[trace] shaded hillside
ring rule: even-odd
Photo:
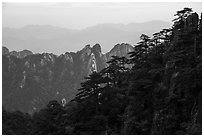
[[[134,50],[128,53],[129,57],[118,57],[123,53],[117,50],[121,49],[128,51],[129,44],[116,45],[113,49],[118,49],[108,54],[116,54],[119,56],[114,56],[106,63],[108,64],[104,69],[95,71],[97,69],[95,60],[97,58],[92,51],[100,51],[100,47],[97,43],[92,49],[88,44],[82,51],[75,53],[85,57],[90,54],[90,59],[87,67],[94,71],[86,77],[81,83],[76,95],[72,100],[67,103],[63,102],[61,103],[56,100],[52,100],[43,108],[31,115],[17,111],[15,112],[8,112],[3,107],[2,120],[2,128],[3,134],[24,134],[47,135],[202,135],[202,15],[200,19],[198,14],[193,12],[191,8],[185,8],[176,12],[172,28],[168,29],[163,29],[155,34],[151,37],[145,34],[141,34],[139,42],[134,46]],[[72,62],[71,56],[66,57]],[[87,60],[82,58],[85,65]],[[76,61],[73,57],[73,62]],[[77,59],[79,62],[81,59]]]
[[[67,52],[58,56],[51,53],[35,54],[32,55],[29,51],[25,50],[20,52],[12,52],[8,53],[5,47],[3,47],[3,52],[7,52],[3,54],[2,75],[3,73],[3,105],[6,109],[11,110],[20,110],[24,112],[31,112],[40,108],[46,104],[50,99],[62,100],[63,98],[69,101],[76,94],[79,87],[84,77],[89,75],[94,71],[100,71],[106,66],[106,62],[110,59],[110,56],[115,55],[122,56],[127,55],[128,52],[133,50],[133,47],[130,45],[122,43],[115,46],[111,51],[106,54],[101,54],[101,47],[98,43],[92,47],[89,45],[86,46],[81,50],[75,53],[73,52]],[[24,54],[29,53],[31,54]]]

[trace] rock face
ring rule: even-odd
[[[29,55],[30,55],[34,54],[30,51],[28,50],[24,50],[22,51],[17,52],[15,51],[10,52],[10,54],[17,57],[18,58],[23,58]]]
[[[5,47],[2,47],[2,55],[10,54],[9,53],[9,49]]]
[[[110,60],[112,56],[123,56],[128,57],[128,54],[126,54],[134,50],[133,49],[133,48],[130,44],[124,43],[121,44],[119,44],[115,45],[113,49],[111,49],[111,51],[106,54],[107,61],[108,60]]]
[[[18,51],[20,52],[15,51],[9,52],[9,49],[5,47],[2,47],[2,55],[6,55],[9,54],[17,57],[18,58],[23,58],[29,55],[30,55],[34,54],[30,51],[28,50]]]
[[[112,55],[123,56],[127,56],[128,52],[133,50],[133,46],[126,44],[119,44],[114,47],[111,51],[105,54],[101,54],[101,48],[99,44],[95,44],[91,49],[91,45],[87,45],[81,50],[75,53],[73,52],[67,52],[58,56],[50,53],[36,54],[32,54],[32,52],[28,52],[25,50],[19,53],[14,52],[10,53],[5,50],[2,56],[2,97],[3,106],[7,109],[12,111],[14,110],[18,110],[31,113],[43,107],[51,100],[53,99],[66,102],[73,98],[77,92],[77,89],[80,88],[80,84],[84,79],[85,76],[87,76],[94,71],[99,71],[106,66],[106,62],[110,59]]]

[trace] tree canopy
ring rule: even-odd
[[[73,100],[64,106],[56,101],[50,101],[47,106],[31,116],[20,112],[8,112],[3,108],[3,121],[2,130],[3,134],[78,134],[119,135],[123,134],[128,135],[181,135],[202,134],[202,43],[202,19],[197,14],[193,12],[191,8],[185,8],[176,13],[172,28],[167,28],[155,33],[150,37],[144,34],[140,35],[140,41],[134,47],[134,51],[129,53],[130,58],[113,56],[107,63],[107,67],[99,72],[94,72],[87,77],[85,77],[85,81],[81,83],[81,87]]]

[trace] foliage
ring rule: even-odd
[[[166,135],[185,134],[202,134],[202,76],[201,78],[202,70],[202,30],[202,22],[197,13],[193,13],[192,8],[185,8],[175,14],[176,18],[173,20],[174,24],[172,28],[168,29],[164,29],[154,34],[152,38],[144,34],[141,35],[140,42],[135,45],[133,52],[130,52],[130,58],[113,56],[111,60],[107,62],[107,67],[99,72],[94,72],[84,79],[86,80],[81,83],[81,87],[76,97],[65,106],[63,106],[56,101],[50,101],[46,107],[33,115],[32,117],[27,114],[19,112],[8,112],[3,108],[3,134],[96,134],[100,135],[105,134],[135,134],[139,135],[162,134]],[[20,124],[22,128],[18,128]]]

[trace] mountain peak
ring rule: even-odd
[[[128,54],[126,54],[134,50],[132,46],[130,44],[126,43],[120,43],[122,44],[117,44],[112,48],[110,52],[106,53],[107,60],[108,60],[113,56],[118,56],[122,57],[123,56],[128,57]]]
[[[110,52],[117,50],[128,50],[129,48],[132,49],[133,48],[130,44],[126,43],[122,43],[120,44],[116,44],[112,49]]]
[[[92,51],[95,52],[99,52],[100,54],[101,50],[101,47],[98,43],[96,44],[92,47]]]
[[[9,49],[8,48],[3,46],[2,49],[2,55],[10,54],[9,53]]]
[[[32,55],[33,53],[31,51],[27,50],[26,49],[22,51],[18,51],[17,53],[17,51],[13,51],[9,52],[9,49],[6,47],[2,47],[2,55],[7,55],[8,54],[14,56],[18,58],[23,58],[29,55]]]
[[[20,110],[24,112],[32,113],[40,109],[45,105],[44,102],[48,101],[51,96],[56,100],[61,100],[65,98],[69,101],[75,95],[77,90],[80,86],[80,83],[84,80],[83,78],[94,72],[98,72],[105,68],[106,62],[110,59],[112,55],[124,56],[128,55],[124,47],[130,48],[128,47],[131,45],[122,43],[123,44],[117,44],[112,51],[108,54],[101,54],[101,47],[99,44],[91,45],[87,45],[81,50],[77,52],[67,52],[58,56],[52,53],[32,54],[34,55],[27,56],[30,52],[26,50],[20,51],[11,51],[8,55],[16,56],[18,58],[10,58],[10,56],[3,56],[3,66],[4,66],[2,71],[4,75],[9,73],[8,80],[4,79],[3,85],[4,87],[9,85],[12,88],[7,89],[3,88],[3,94],[5,95],[3,101],[3,106],[9,110]],[[20,105],[15,103],[21,99]],[[8,71],[8,69],[15,70],[17,71]],[[8,94],[12,92],[13,94]]]
[[[90,44],[89,44],[85,46],[82,50],[91,49],[91,48]]]

